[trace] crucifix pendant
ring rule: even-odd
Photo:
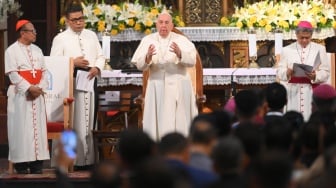
[[[38,73],[34,70],[36,69],[33,69],[30,71],[34,79],[35,77],[36,79],[36,73]]]

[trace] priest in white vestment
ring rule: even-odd
[[[74,58],[75,71],[78,70],[86,71],[89,73],[88,78],[93,79],[99,75],[104,66],[105,61],[99,41],[96,34],[90,30],[84,29],[85,25],[82,6],[78,4],[74,4],[69,6],[66,12],[66,22],[68,27],[65,31],[58,34],[53,40],[50,56],[65,56]],[[74,85],[74,96],[75,100],[74,111],[74,123],[73,121],[74,128],[78,135],[79,141],[77,149],[77,157],[75,162],[75,166],[81,167],[92,165],[94,162],[94,154],[92,132],[90,132],[94,129],[96,122],[95,118],[96,116],[95,92],[76,90],[76,82]]]
[[[325,46],[316,43],[311,41],[314,29],[309,21],[300,21],[296,30],[297,41],[283,48],[280,58],[279,65],[277,69],[277,76],[281,81],[286,82],[286,86],[288,95],[288,101],[286,109],[287,111],[294,110],[302,113],[306,122],[309,118],[312,111],[312,90],[315,86],[328,80],[330,73],[330,63],[327,56]],[[295,69],[295,64],[300,66],[311,65],[312,70],[299,71],[303,69]]]
[[[18,40],[7,48],[5,52],[5,73],[9,78],[11,83],[7,93],[8,98],[7,113],[8,122],[7,123],[8,133],[9,155],[8,160],[14,163],[14,167],[17,173],[22,174],[32,173],[35,174],[42,174],[43,160],[47,160],[50,158],[49,153],[47,137],[46,113],[44,93],[48,85],[46,73],[46,66],[44,60],[44,56],[41,49],[32,43],[36,41],[36,31],[32,23],[27,20],[19,20],[16,25],[16,30],[19,34]]]
[[[190,76],[187,70],[188,67],[195,66],[196,60],[196,50],[194,44],[184,36],[171,32],[173,28],[172,17],[167,13],[161,13],[158,17],[156,24],[157,32],[144,37],[136,50],[132,60],[136,65],[139,70],[149,70],[149,75],[144,105],[143,126],[143,130],[149,134],[155,140],[160,140],[166,134],[172,132],[179,132],[187,136],[191,120],[198,114],[196,103],[196,99]]]

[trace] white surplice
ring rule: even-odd
[[[185,37],[181,35],[171,32],[167,38],[161,38],[158,33],[151,34],[143,38],[134,55],[131,61],[136,64],[136,65],[139,70],[145,70],[149,69],[149,76],[146,91],[143,120],[143,130],[149,134],[154,140],[159,140],[166,134],[172,132],[179,132],[187,136],[191,120],[198,114],[194,92],[190,76],[187,70],[187,67],[195,66],[196,60],[196,50],[194,44]],[[156,49],[156,54],[152,57],[152,61],[151,65],[146,65],[145,60],[149,45],[154,44]],[[169,47],[173,42],[175,42],[181,50],[181,59],[178,58],[175,53],[171,52]]]
[[[65,56],[75,58],[83,55],[85,59],[89,61],[89,67],[97,67],[102,71],[105,63],[105,59],[103,55],[101,47],[98,39],[96,33],[89,30],[85,29],[80,33],[76,33],[69,28],[63,32],[58,34],[53,40],[50,56]],[[77,148],[77,157],[75,163],[75,165],[79,166],[90,165],[94,163],[94,157],[92,131],[96,122],[94,122],[94,93],[74,90],[75,105],[74,106],[74,120],[73,125],[76,132],[80,141]],[[73,86],[76,88],[76,85]]]
[[[25,71],[42,70],[42,78],[40,83],[36,85],[45,91],[48,85],[46,75],[46,68],[43,54],[40,48],[33,44],[28,46],[31,52],[32,59],[30,59],[25,45],[18,42],[15,42],[6,49],[5,56],[5,73],[9,76],[11,83],[8,89],[7,96],[8,96],[7,115],[8,120],[7,124],[9,148],[9,160],[14,163],[25,162],[40,160],[46,160],[50,159],[47,138],[46,117],[45,100],[43,94],[34,100],[27,100],[27,91],[31,85],[31,84],[19,75],[18,71]]]
[[[312,42],[304,49],[296,42],[295,42],[283,48],[280,58],[279,65],[277,69],[277,75],[280,81],[284,82],[287,89],[288,101],[286,108],[286,111],[294,110],[302,113],[305,120],[308,120],[311,114],[311,110],[312,106],[311,104],[312,100],[312,84],[317,84],[327,82],[330,74],[330,63],[328,59],[325,47],[322,45]],[[314,66],[315,58],[319,52],[321,62],[316,71],[316,79],[311,81],[311,84],[303,83],[288,83],[289,79],[287,76],[287,68],[293,69],[293,63],[303,63],[312,66]]]

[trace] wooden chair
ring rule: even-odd
[[[200,56],[197,51],[196,58],[196,63],[194,67],[192,67],[188,68],[188,72],[189,72],[196,97],[196,101],[199,113],[200,112],[202,112],[204,104],[206,101],[206,97],[203,92],[203,71],[202,62]],[[143,73],[142,94],[137,97],[134,99],[134,103],[138,105],[139,108],[138,113],[138,128],[142,129],[143,112],[144,106],[144,98],[146,93],[147,83],[149,75],[149,71],[143,71]],[[176,28],[175,28],[171,31],[179,34],[184,35],[181,31]]]
[[[111,154],[113,152],[119,140],[119,136],[122,130],[127,129],[129,125],[128,120],[128,114],[131,109],[132,93],[123,91],[119,92],[111,91],[106,91],[99,94],[98,119],[98,130],[92,130],[93,137],[94,143],[95,161],[97,164],[100,160],[105,159],[103,153],[107,148]]]
[[[121,129],[128,128],[128,113],[130,112],[131,108],[131,102],[132,94],[131,92],[117,91],[106,91],[99,94],[98,101],[99,105],[98,106],[98,130],[109,130],[117,128],[117,129]]]
[[[68,93],[68,95],[63,97],[63,103],[61,104],[56,104],[60,106],[59,107],[59,108],[63,108],[63,121],[47,121],[47,139],[50,140],[58,139],[61,137],[61,133],[65,130],[68,129],[72,129],[73,115],[73,103],[74,99],[73,94],[73,79],[74,63],[72,58],[71,58],[68,63],[66,60],[66,64],[69,64],[68,73],[68,84],[67,88],[65,88]],[[10,160],[9,163],[9,171],[8,169],[9,174],[14,174],[14,169],[13,164]],[[61,62],[55,62],[61,60],[56,58],[55,60],[51,60],[49,61],[53,61],[49,63],[56,63],[58,67],[61,64],[57,64]],[[46,60],[47,69],[51,71],[53,68],[47,66],[50,65]],[[71,172],[73,171],[73,167],[72,165],[67,169]],[[53,73],[54,79],[57,80],[57,73]],[[48,110],[48,106],[47,108],[47,117],[49,113]],[[47,60],[50,57],[46,57]],[[61,70],[64,71],[64,69]]]

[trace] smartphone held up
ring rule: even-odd
[[[63,148],[65,152],[69,158],[74,159],[76,158],[76,154],[77,140],[77,136],[75,132],[76,131],[70,130],[66,130],[62,132],[61,139],[60,139],[62,143],[63,147]]]

